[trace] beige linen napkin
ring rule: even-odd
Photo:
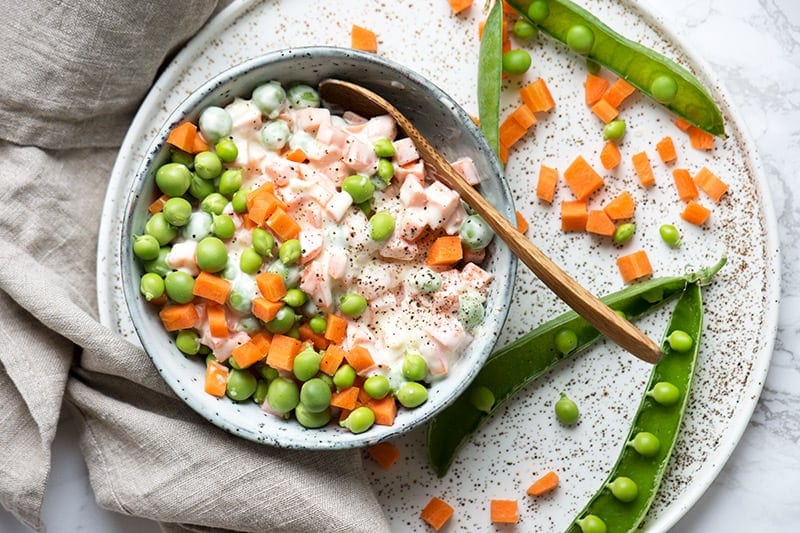
[[[50,466],[50,450],[64,398],[76,408],[81,422],[81,443],[98,503],[109,510],[158,520],[166,531],[385,531],[389,527],[365,480],[358,451],[320,453],[280,450],[244,441],[215,428],[189,409],[167,388],[144,353],[97,322],[95,291],[96,242],[104,193],[118,145],[135,111],[166,57],[202,26],[217,6],[213,0],[155,1],[38,0],[5,4],[0,36],[6,54],[0,66],[0,316],[0,504],[34,529],[41,529],[40,510]]]

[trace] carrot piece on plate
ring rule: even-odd
[[[185,303],[187,304],[168,305],[161,309],[159,313],[160,318],[164,327],[168,331],[174,331],[191,328],[195,326],[199,318],[196,308],[192,303]]]
[[[496,523],[517,523],[519,519],[517,500],[492,499],[490,503],[491,515],[491,522]]]
[[[611,107],[618,109],[625,99],[631,95],[636,91],[635,87],[622,78],[617,78],[608,88],[602,97]]]
[[[194,150],[195,137],[197,136],[197,126],[190,122],[183,122],[171,130],[167,137],[167,143],[187,153],[195,153]]]
[[[373,412],[375,416],[375,424],[387,426],[393,425],[396,416],[397,406],[395,399],[391,394],[381,399],[369,399],[366,404]]]
[[[201,271],[195,280],[193,291],[193,295],[207,299],[218,304],[225,304],[231,289],[231,282],[219,276],[203,271]]]
[[[688,137],[689,135],[690,145],[694,148],[700,150],[705,150],[707,151],[713,149],[714,145],[714,137],[709,133],[694,126],[690,126],[687,131]]]
[[[345,358],[350,365],[358,372],[368,369],[374,365],[374,361],[368,349],[361,345],[355,345],[345,354]]]
[[[686,169],[680,168],[678,169],[674,169],[672,173],[676,190],[680,200],[686,201],[698,198],[698,191],[694,181],[692,178],[690,172]]]
[[[637,153],[632,156],[632,161],[635,172],[640,182],[643,186],[648,187],[655,183],[655,178],[649,157],[647,156],[646,152],[642,151]]]
[[[351,410],[355,409],[360,392],[360,388],[356,386],[352,386],[332,393],[331,402],[331,406],[340,408],[342,409]]]
[[[536,192],[537,197],[551,204],[554,198],[558,179],[558,173],[556,169],[544,165],[540,165],[540,169],[538,177]]]
[[[204,385],[204,391],[209,394],[217,397],[221,397],[225,395],[229,372],[228,368],[218,362],[213,360],[209,360],[206,367]]]
[[[353,49],[371,52],[377,52],[377,37],[374,32],[366,28],[353,24],[351,31],[351,46]]]
[[[227,338],[229,334],[225,309],[222,305],[214,303],[209,303],[206,307],[206,311],[209,327],[209,332],[213,337],[222,338]]]
[[[298,332],[301,340],[306,341],[310,341],[316,350],[325,350],[330,344],[323,334],[319,334],[313,331],[308,323],[304,321],[298,328]]]
[[[326,329],[323,336],[328,340],[336,344],[341,344],[344,340],[346,333],[347,325],[347,321],[345,318],[332,314],[328,314],[326,320]]]
[[[266,224],[275,234],[281,241],[297,238],[301,228],[295,219],[288,214],[279,206],[269,217],[266,222]]]
[[[334,375],[344,359],[347,352],[338,344],[329,344],[325,351],[320,363],[320,371],[330,376]]]
[[[515,213],[517,225],[518,232],[525,234],[529,228],[529,224],[521,212],[517,210]]]
[[[630,254],[622,256],[617,259],[617,263],[619,270],[624,282],[628,283],[635,280],[651,275],[653,271],[649,258],[644,250],[639,250]]]
[[[666,136],[656,144],[656,150],[662,162],[667,163],[675,161],[677,158],[677,154],[673,140],[670,136]]]
[[[260,292],[263,297],[272,302],[279,302],[288,292],[281,275],[273,272],[262,272],[256,276],[256,283]]]
[[[473,0],[448,0],[451,10],[454,15],[458,14],[470,8],[473,4]]]
[[[602,97],[609,85],[609,81],[602,77],[587,72],[587,76],[584,82],[585,96],[585,101],[588,106],[591,106],[597,103]]]
[[[704,165],[697,173],[694,178],[694,182],[696,186],[705,192],[710,198],[716,202],[719,202],[721,198],[728,190],[728,185],[724,182],[706,167]]]
[[[631,195],[628,191],[624,191],[605,205],[603,209],[610,219],[616,221],[633,217],[635,207],[635,203]]]
[[[447,266],[455,264],[463,258],[463,251],[460,238],[457,234],[452,236],[442,236],[437,238],[430,247],[426,259],[426,264],[432,266]]]
[[[593,209],[588,212],[585,228],[587,232],[608,237],[613,236],[616,229],[614,222],[609,217],[604,210],[598,209]]]
[[[579,201],[565,201],[561,203],[561,222],[563,231],[585,231],[588,216],[587,209],[587,205],[585,201],[577,200]]]
[[[687,132],[691,126],[689,122],[684,119],[680,117],[676,117],[674,120],[674,124],[675,124],[677,128],[683,132]]]
[[[257,297],[252,299],[251,308],[253,315],[265,322],[269,322],[276,317],[278,312],[285,304],[282,302],[272,302],[262,297]]]
[[[591,106],[591,111],[605,123],[607,124],[616,118],[619,113],[618,109],[610,104],[610,103],[603,98]]]
[[[559,477],[555,471],[549,471],[538,479],[527,489],[526,494],[534,496],[541,496],[550,492],[551,492],[557,488],[559,483]]]
[[[162,211],[163,207],[166,202],[170,197],[164,194],[162,194],[148,206],[148,211],[151,215]]]
[[[519,125],[527,130],[536,123],[536,118],[532,110],[526,105],[522,104],[511,113],[509,117],[517,122]]]
[[[532,112],[544,112],[549,111],[555,107],[555,102],[544,79],[539,78],[520,89],[519,93],[521,98],[525,104]]]
[[[251,366],[257,362],[263,360],[268,354],[270,343],[266,336],[262,334],[260,338],[253,337],[247,342],[233,349],[231,355],[240,368],[246,368]]]
[[[294,358],[300,351],[303,345],[301,341],[281,334],[275,334],[272,339],[267,356],[267,364],[273,368],[280,370],[292,371],[293,367]]]
[[[621,160],[621,153],[616,143],[610,141],[605,143],[600,153],[600,161],[605,169],[610,170],[617,167]]]
[[[712,211],[693,200],[688,202],[680,216],[689,223],[699,226],[705,223],[708,219]]]
[[[589,164],[582,156],[578,156],[563,173],[564,178],[577,200],[584,200],[589,197],[592,193],[601,188],[604,184],[604,180]]]
[[[454,511],[453,507],[448,504],[444,501],[437,497],[433,497],[423,509],[420,514],[420,518],[437,531],[452,517]]]
[[[396,445],[390,442],[381,442],[367,448],[367,451],[370,456],[383,470],[389,470],[397,461],[400,457],[400,452]]]

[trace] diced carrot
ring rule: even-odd
[[[351,31],[351,46],[353,49],[371,52],[377,52],[377,37],[374,32],[366,28],[353,24]]]
[[[226,315],[224,307],[221,305],[213,303],[209,303],[206,307],[206,311],[208,320],[210,334],[214,337],[221,338],[227,338],[229,334]]]
[[[281,275],[273,272],[262,272],[256,276],[256,283],[261,294],[264,298],[271,302],[279,302],[288,292]]]
[[[541,496],[550,492],[551,492],[557,488],[559,483],[559,476],[553,471],[549,471],[538,479],[527,489],[526,494],[533,496]]]
[[[714,202],[719,202],[720,198],[728,191],[728,185],[724,182],[706,167],[704,165],[697,173],[694,178],[694,183],[710,197]]]
[[[646,153],[643,151],[632,155],[632,161],[634,170],[640,182],[643,186],[648,187],[655,183],[655,176],[649,158]]]
[[[335,344],[341,344],[345,338],[347,327],[347,321],[345,318],[332,314],[328,314],[326,318],[326,329],[324,333],[325,338]]]
[[[521,212],[517,210],[515,213],[517,225],[518,232],[525,234],[529,228],[529,224]]]
[[[496,523],[517,523],[519,519],[518,510],[518,505],[516,500],[492,499],[490,507],[491,517],[491,522]]]
[[[586,161],[582,156],[578,156],[563,173],[566,183],[573,193],[577,200],[584,200],[604,185],[603,179]]]
[[[383,470],[389,470],[397,461],[400,457],[400,453],[398,447],[390,442],[381,442],[367,448],[367,451],[370,456]]]
[[[151,215],[162,211],[164,205],[169,198],[169,196],[162,194],[148,206],[148,211]]]
[[[316,350],[325,350],[329,345],[329,341],[325,338],[323,334],[318,334],[312,330],[308,322],[303,322],[298,328],[298,332],[301,340],[306,341],[310,341]]]
[[[299,235],[300,229],[300,225],[289,215],[281,208],[279,206],[269,217],[266,222],[266,224],[280,240],[284,241],[295,238]]]
[[[628,191],[623,191],[623,192],[606,204],[603,209],[610,219],[615,221],[632,218],[635,210],[635,203],[631,195]]]
[[[167,138],[166,142],[171,145],[179,149],[189,153],[195,153],[194,150],[195,137],[197,136],[197,126],[191,122],[183,122],[171,130]]]
[[[199,318],[196,308],[192,303],[185,303],[187,304],[168,305],[161,309],[159,315],[164,327],[168,331],[174,331],[191,328],[195,326]]]
[[[432,497],[431,499],[421,512],[420,518],[435,530],[438,531],[452,516],[454,511],[453,507],[448,504],[444,501],[437,497]]]
[[[357,399],[357,403],[360,405],[366,405],[373,398],[362,388]]]
[[[303,345],[301,341],[285,335],[277,334],[273,336],[267,355],[267,364],[273,368],[280,370],[291,371],[293,367],[294,358],[300,351]]]
[[[544,165],[540,165],[540,169],[538,177],[536,192],[537,197],[551,204],[554,198],[558,179],[558,171],[554,168],[549,167]]]
[[[635,87],[622,78],[617,78],[608,88],[602,96],[602,100],[604,100],[612,107],[618,109],[625,99],[635,92]]]
[[[510,148],[512,146],[526,134],[528,130],[524,127],[512,117],[509,116],[501,123],[498,130],[499,142],[503,145]]]
[[[268,322],[275,318],[278,312],[285,304],[282,302],[272,302],[262,297],[257,297],[252,299],[252,314],[264,322]]]
[[[618,166],[621,160],[621,153],[616,143],[609,141],[603,147],[600,154],[600,161],[604,168],[608,170],[615,168]]]
[[[555,102],[546,83],[541,77],[519,90],[521,100],[534,112],[543,112],[550,111],[555,106]]]
[[[202,133],[198,131],[194,138],[193,148],[191,153],[195,154],[209,150],[209,146],[205,139],[203,138]]]
[[[448,0],[451,10],[454,15],[458,14],[465,10],[470,8],[473,4],[473,0]]]
[[[352,386],[339,391],[333,392],[331,398],[331,406],[341,408],[341,409],[352,410],[356,408],[359,395],[361,389],[356,386]]]
[[[674,169],[672,173],[676,189],[680,200],[686,201],[698,198],[698,191],[694,181],[692,178],[690,172],[686,169],[681,168],[677,169]]]
[[[619,112],[617,108],[613,106],[604,99],[601,99],[591,107],[591,111],[602,120],[606,124],[612,121],[618,116]]]
[[[460,238],[457,234],[452,236],[442,236],[437,238],[430,246],[426,260],[426,264],[432,266],[447,266],[455,264],[463,258],[463,252]]]
[[[325,351],[320,363],[320,371],[330,376],[333,376],[344,360],[346,352],[339,344],[329,344]]]
[[[687,131],[688,137],[689,135],[690,145],[694,148],[700,150],[711,150],[714,146],[714,137],[709,133],[694,126],[690,126]]]
[[[275,184],[271,181],[266,181],[259,187],[247,193],[246,198],[246,205],[248,210],[251,209],[255,201],[259,199],[276,198],[274,194],[275,190]]]
[[[653,271],[648,256],[644,250],[639,250],[630,254],[622,256],[617,259],[617,263],[621,276],[626,283],[651,275]]]
[[[588,215],[586,201],[579,200],[577,201],[565,201],[561,203],[561,222],[563,231],[585,231]]]
[[[271,342],[264,334],[257,334],[247,342],[233,349],[231,355],[234,359],[240,368],[246,368],[251,366],[257,362],[262,360],[267,356]]]
[[[219,276],[203,271],[201,271],[195,280],[193,291],[193,295],[207,299],[218,304],[225,304],[231,289],[231,282]]]
[[[271,341],[272,334],[262,331],[257,333],[252,336],[249,342],[251,342],[258,346],[258,347],[264,352],[265,356],[268,351]]]
[[[691,126],[689,122],[684,119],[680,117],[676,117],[674,120],[674,123],[678,129],[686,133]]]
[[[368,369],[374,365],[374,361],[368,349],[361,345],[355,345],[350,350],[345,353],[345,358],[350,365],[358,372]]]
[[[308,158],[306,154],[302,149],[298,147],[290,150],[283,155],[288,160],[299,163],[305,162]]]
[[[395,418],[396,418],[397,406],[394,396],[389,395],[379,400],[371,399],[366,402],[367,407],[371,409],[375,415],[375,424],[389,426],[393,425]]]
[[[595,234],[609,237],[613,236],[616,229],[614,222],[609,217],[604,210],[598,209],[588,211],[585,229],[588,232]]]
[[[692,200],[690,200],[683,211],[680,216],[689,223],[700,226],[705,223],[711,214],[711,210]]]
[[[268,218],[278,207],[277,199],[259,198],[253,202],[247,213],[247,218],[257,226],[263,227],[265,224]]]
[[[206,367],[204,385],[204,391],[209,394],[217,397],[221,397],[225,395],[229,371],[227,367],[214,360],[209,359]]]
[[[591,106],[597,103],[602,97],[609,85],[609,81],[602,77],[587,72],[586,80],[584,81],[585,95],[585,101],[588,106]]]
[[[519,125],[527,130],[536,123],[536,118],[532,110],[527,105],[523,104],[514,110],[508,117],[516,121]]]
[[[662,162],[667,163],[675,161],[677,159],[677,155],[674,143],[670,136],[665,136],[656,145],[656,149]]]

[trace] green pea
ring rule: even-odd
[[[285,334],[290,331],[295,324],[297,317],[293,309],[288,306],[283,306],[278,311],[275,317],[264,325],[267,330],[273,333]]]
[[[312,348],[309,347],[298,353],[293,362],[293,372],[296,378],[301,381],[306,381],[314,377],[319,371],[321,359],[321,355]]]
[[[482,385],[477,386],[470,387],[470,397],[469,395],[470,403],[477,409],[485,413],[490,413],[495,403],[495,397],[491,390],[487,387]]]
[[[135,256],[144,261],[149,261],[158,257],[160,246],[159,241],[152,235],[145,234],[135,237],[132,247]]]
[[[516,75],[525,73],[531,67],[531,56],[526,50],[520,49],[513,49],[506,52],[502,55],[502,71],[511,75]]]
[[[175,343],[177,348],[183,353],[189,355],[194,355],[198,353],[200,348],[200,343],[198,335],[196,331],[189,329],[185,330],[182,330],[177,333]]]
[[[216,153],[222,161],[229,163],[234,161],[238,156],[238,148],[232,139],[221,139],[216,145],[215,148]]]
[[[327,321],[324,317],[320,316],[313,316],[309,321],[309,325],[311,329],[314,333],[320,334],[324,334],[324,333],[327,328]]]
[[[671,349],[678,352],[687,352],[694,346],[694,342],[691,336],[685,332],[680,330],[675,330],[667,337],[667,341]]]
[[[391,390],[391,386],[389,380],[383,375],[378,374],[368,377],[363,384],[363,390],[371,397],[375,399],[381,399],[387,396]]]
[[[263,404],[266,399],[269,387],[269,381],[262,379],[257,380],[256,388],[252,397],[254,402],[260,405]]]
[[[270,382],[280,376],[279,371],[274,368],[267,365],[264,365],[260,367],[259,371],[261,375],[266,381]]]
[[[622,244],[626,242],[632,238],[635,232],[636,227],[634,223],[623,223],[616,228],[614,233],[612,237],[613,242],[617,244]]]
[[[523,19],[519,19],[514,25],[512,29],[513,34],[520,40],[530,40],[535,39],[538,35],[538,29],[534,25]]]
[[[195,198],[202,201],[205,198],[216,191],[213,180],[205,180],[193,173],[190,183],[189,190],[189,194]]]
[[[304,84],[298,84],[289,88],[286,92],[286,98],[292,108],[296,109],[311,108],[315,108],[320,106],[320,97],[316,90],[311,86]]]
[[[596,515],[590,514],[576,521],[582,532],[583,533],[607,533],[607,527],[604,521]]]
[[[669,75],[658,75],[653,81],[650,86],[650,92],[654,99],[660,103],[665,104],[670,104],[675,98],[677,94],[678,86],[675,78]]]
[[[234,236],[235,230],[235,225],[232,218],[229,215],[224,214],[213,216],[212,230],[215,236],[221,239],[228,239]]]
[[[156,173],[155,183],[161,191],[168,196],[173,197],[180,197],[188,190],[191,179],[191,173],[187,166],[179,163],[168,163],[159,167]]]
[[[195,172],[201,179],[211,180],[219,177],[222,171],[222,162],[218,155],[209,151],[204,151],[195,155],[194,162]]]
[[[494,232],[485,220],[479,214],[473,214],[466,217],[459,228],[459,235],[465,247],[471,250],[481,250],[487,247],[494,237]]]
[[[561,392],[559,400],[555,404],[554,409],[556,417],[561,424],[567,425],[571,425],[576,423],[579,417],[579,410],[577,404],[572,400],[563,392]]]
[[[567,31],[566,40],[566,44],[576,53],[584,55],[588,54],[591,50],[594,44],[594,33],[590,28],[582,24],[575,24]]]
[[[627,503],[634,501],[638,495],[638,486],[630,477],[620,476],[611,481],[607,486],[615,498],[622,502]]]
[[[162,277],[163,277],[173,270],[166,262],[166,259],[170,252],[171,248],[166,246],[160,248],[156,259],[149,261],[144,261],[143,266],[146,273],[154,273]]]
[[[181,304],[191,302],[194,298],[193,291],[195,280],[191,275],[183,271],[176,270],[167,274],[164,281],[166,293],[170,299],[177,303]]]
[[[649,432],[639,432],[634,437],[629,444],[633,447],[636,452],[645,457],[651,457],[656,455],[660,449],[660,441],[655,435]]]
[[[335,388],[332,377],[328,375],[323,372],[319,372],[316,376],[316,379],[319,379],[324,382],[327,387],[332,391],[336,389]]]
[[[205,139],[211,144],[215,144],[232,132],[233,122],[231,115],[225,109],[215,106],[210,106],[201,112],[198,122],[199,129]]]
[[[228,203],[228,199],[220,193],[215,192],[208,195],[201,201],[200,208],[201,210],[214,215],[221,215]]]
[[[387,159],[382,158],[378,160],[377,171],[377,175],[382,181],[388,185],[390,183],[395,171],[393,163]]]
[[[626,132],[626,121],[619,119],[611,121],[604,126],[602,135],[604,140],[615,142],[619,142],[624,136]]]
[[[227,169],[222,174],[219,179],[218,187],[219,193],[227,196],[236,193],[241,187],[243,178],[242,177],[242,171],[239,169]]]
[[[313,412],[302,402],[295,407],[295,416],[298,422],[303,426],[310,429],[319,428],[328,424],[332,418],[329,410],[325,409],[319,412]]]
[[[466,331],[472,332],[483,320],[485,315],[485,311],[482,298],[473,292],[467,292],[458,296],[458,304],[457,318],[461,323]]]
[[[364,432],[371,428],[375,421],[375,416],[372,410],[365,406],[361,406],[353,410],[345,419],[340,422],[340,426],[345,427],[355,434],[363,433]]]
[[[681,243],[681,237],[679,232],[675,226],[670,224],[664,224],[659,227],[659,233],[663,241],[669,246],[673,248],[680,247]]]
[[[381,158],[390,158],[394,156],[396,152],[394,145],[390,140],[385,138],[377,139],[373,144],[373,148],[377,156]]]
[[[173,226],[183,226],[187,224],[192,212],[192,206],[187,200],[182,197],[174,197],[167,200],[164,205],[162,211],[167,222]]]
[[[385,241],[391,236],[395,228],[395,219],[389,212],[383,211],[374,214],[369,220],[370,228],[370,236],[372,240],[379,241]]]
[[[367,301],[365,297],[357,293],[351,293],[346,294],[339,302],[339,310],[345,315],[352,318],[358,318],[367,310]]]
[[[170,162],[182,164],[188,168],[193,168],[193,155],[189,153],[179,149],[172,147],[170,153]]]
[[[433,293],[441,287],[442,281],[442,277],[437,273],[426,267],[415,272],[412,278],[413,285],[421,292],[427,294]]]
[[[536,23],[540,23],[544,22],[549,15],[549,8],[545,0],[534,0],[529,6],[527,13],[529,18]]]
[[[678,402],[680,398],[680,391],[675,385],[669,382],[657,382],[648,393],[648,396],[652,397],[656,402],[663,406],[671,406]]]
[[[586,67],[588,72],[595,75],[599,73],[601,69],[601,65],[597,62],[590,58],[586,58]]]
[[[294,308],[298,308],[304,305],[307,301],[307,296],[305,292],[300,289],[296,288],[288,289],[286,295],[282,299],[286,304]]]
[[[178,233],[176,229],[168,222],[163,212],[158,212],[151,216],[146,223],[144,228],[145,234],[150,235],[156,239],[161,246],[166,245],[176,237]]]
[[[281,262],[285,265],[294,265],[298,263],[302,254],[302,250],[300,242],[298,239],[288,239],[279,246],[278,256]]]
[[[256,88],[252,94],[252,101],[264,115],[272,119],[276,118],[279,114],[286,98],[286,94],[282,86],[277,81],[271,81]]]
[[[164,279],[158,274],[152,272],[148,272],[142,275],[140,282],[140,291],[144,296],[147,301],[151,301],[162,296],[165,290],[165,286]]]
[[[371,199],[375,190],[374,184],[370,180],[368,176],[361,174],[354,174],[344,179],[341,187],[343,191],[348,193],[352,198],[354,204],[360,204]]]
[[[428,369],[426,360],[419,354],[411,352],[412,353],[406,353],[403,359],[402,370],[402,374],[405,379],[411,381],[419,381],[424,380],[427,375]]]
[[[228,254],[225,244],[218,237],[205,237],[197,243],[196,252],[196,259],[198,267],[202,270],[213,273],[218,272],[223,270],[227,264]]]
[[[333,382],[337,389],[340,390],[353,386],[356,378],[356,373],[353,367],[348,364],[344,364],[338,368],[334,374],[333,378]]]
[[[287,123],[282,120],[273,120],[268,122],[263,126],[260,134],[262,142],[268,150],[278,151],[284,148],[288,142],[291,135],[291,131]]]
[[[312,413],[318,413],[328,409],[332,397],[330,388],[322,379],[314,377],[304,382],[300,391],[300,403],[305,406],[308,411]]]
[[[241,271],[247,274],[255,274],[262,267],[263,258],[251,246],[243,249],[240,256],[239,267]]]
[[[557,332],[554,337],[554,343],[556,348],[561,354],[565,355],[570,353],[576,349],[578,345],[578,339],[576,333],[570,329],[562,329]]]
[[[275,243],[274,237],[267,231],[261,228],[254,228],[251,236],[252,240],[252,245],[256,252],[257,252],[263,257],[272,257],[272,250],[274,249]]]
[[[285,415],[297,406],[299,402],[299,389],[297,385],[293,380],[283,377],[278,377],[270,382],[267,394],[267,402],[272,410]]]
[[[242,213],[247,211],[247,196],[250,191],[246,189],[238,189],[233,195],[231,201],[232,207],[235,213]]]
[[[423,385],[417,382],[410,382],[404,382],[396,391],[395,395],[400,404],[407,408],[415,408],[424,403],[428,397],[428,391]]]

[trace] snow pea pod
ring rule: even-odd
[[[503,15],[502,2],[498,0],[494,4],[489,13],[484,27],[479,49],[477,94],[480,128],[494,152],[499,156],[499,119],[500,95],[502,84],[502,33]]]
[[[653,367],[646,392],[642,399],[622,450],[607,479],[566,530],[571,533],[582,533],[587,515],[592,515],[591,521],[601,520],[609,531],[634,531],[639,527],[655,496],[676,441],[687,402],[699,348],[703,319],[701,289],[698,284],[691,284],[684,291],[673,312],[664,337],[664,358]],[[675,330],[689,334],[694,342],[690,350],[676,351],[666,339]],[[664,388],[678,393],[663,393]]]
[[[548,35],[578,51],[597,63],[604,66],[676,114],[702,130],[721,137],[725,137],[722,114],[707,90],[690,71],[658,53],[615,32],[596,17],[581,7],[568,0],[508,0],[509,4]]]

